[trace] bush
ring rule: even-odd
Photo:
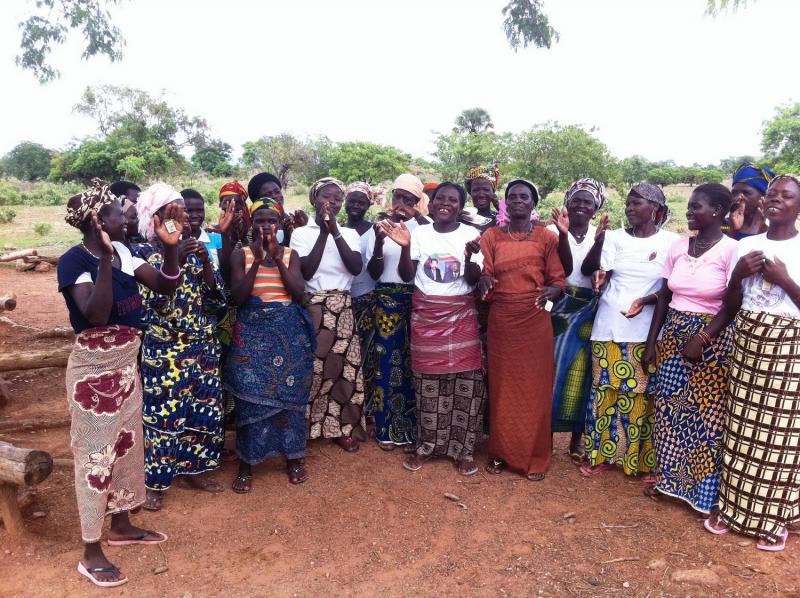
[[[0,209],[0,224],[11,224],[16,216],[16,212],[9,208]]]
[[[43,237],[49,234],[52,230],[52,225],[48,223],[36,223],[33,227],[33,231],[39,236]]]

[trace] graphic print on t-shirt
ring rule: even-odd
[[[747,278],[743,282],[743,292],[751,297],[750,301],[750,305],[754,307],[767,310],[783,302],[786,297],[785,291],[779,286],[766,281],[761,274],[756,274]]]
[[[424,272],[427,277],[436,282],[445,283],[449,283],[454,282],[460,278],[461,274],[461,263],[457,257],[449,253],[435,253],[430,255],[424,264]]]

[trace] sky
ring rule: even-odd
[[[393,145],[416,156],[430,157],[435,131],[449,131],[462,109],[478,106],[489,111],[497,131],[516,132],[546,121],[595,127],[595,133],[617,158],[639,154],[653,161],[671,159],[680,164],[710,164],[730,156],[759,155],[762,123],[773,116],[776,106],[800,99],[795,26],[774,28],[776,22],[800,23],[800,3],[795,0],[752,0],[744,9],[715,18],[705,15],[706,0],[545,0],[545,10],[561,38],[551,49],[509,49],[502,27],[504,0],[262,0],[124,0],[111,11],[127,42],[122,62],[110,63],[104,56],[82,61],[79,37],[56,49],[52,60],[62,78],[43,86],[14,63],[19,41],[18,24],[33,4],[32,0],[0,2],[0,78],[4,83],[0,154],[26,139],[57,149],[97,132],[93,122],[72,112],[86,85],[129,85],[157,95],[163,91],[171,103],[207,120],[213,133],[239,150],[242,142],[285,132],[302,137],[324,134],[336,141],[360,140]]]

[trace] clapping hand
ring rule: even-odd
[[[606,212],[600,216],[595,233],[595,241],[601,240],[604,236],[608,228],[609,224],[609,216]]]
[[[394,223],[389,220],[382,220],[376,224],[381,227],[386,236],[402,247],[408,246],[410,245],[411,233],[404,222]]]
[[[596,270],[592,275],[592,288],[594,292],[600,292],[605,284],[608,276],[607,272],[602,270]]]
[[[154,229],[157,237],[164,246],[177,246],[182,236],[184,229],[184,213],[181,206],[173,202],[166,206],[163,220],[157,213],[153,217]],[[172,233],[167,228],[166,223],[172,221]]]
[[[113,256],[114,250],[112,243],[109,236],[102,228],[99,222],[96,211],[93,211],[91,216],[93,229],[94,229],[95,235],[100,241],[103,253],[107,255]]]
[[[569,224],[570,224],[568,212],[566,207],[562,207],[561,209],[554,207],[551,212],[553,223],[561,234],[567,235],[569,231]]]

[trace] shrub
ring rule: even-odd
[[[0,209],[0,224],[7,224],[12,223],[16,216],[16,212],[9,208]]]
[[[48,223],[36,223],[33,227],[34,232],[39,236],[43,237],[49,234],[52,230],[52,225]]]

